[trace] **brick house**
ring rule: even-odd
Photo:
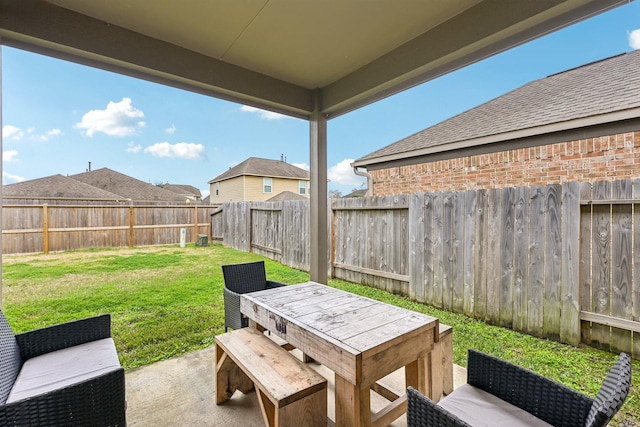
[[[581,182],[607,181],[640,178],[640,49],[588,64],[537,80],[358,159],[353,164],[354,168],[365,167],[368,173],[370,195],[382,195],[498,188]]]
[[[283,160],[275,160],[251,157],[209,181],[210,189],[210,204],[238,201],[266,201],[286,191],[300,195],[305,198],[309,198],[310,180],[310,172],[290,164]]]

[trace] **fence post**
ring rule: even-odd
[[[46,254],[49,252],[49,243],[48,220],[48,204],[44,203],[46,204],[43,204],[43,214],[42,212],[43,218],[43,253]]]
[[[253,224],[253,216],[252,211],[253,203],[250,201],[248,204],[248,209],[247,230],[247,240],[248,252],[252,254],[253,250],[252,244],[253,242],[252,230]]]
[[[198,241],[199,228],[198,225],[198,207],[197,205],[193,205],[194,211],[194,243],[197,243]]]
[[[134,224],[134,207],[130,205],[129,210],[129,247],[134,247],[135,245]]]

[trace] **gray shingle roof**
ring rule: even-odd
[[[195,196],[200,197],[202,196],[201,191],[193,186],[189,185],[182,185],[172,184],[166,183],[162,188],[166,190],[171,191],[175,193],[186,195],[191,195]]]
[[[356,160],[355,164],[366,165],[368,160],[375,164],[375,159],[387,156],[409,158],[417,150],[438,146],[440,151],[446,151],[449,144],[493,136],[499,141],[501,134],[505,134],[503,140],[509,140],[509,133],[530,128],[535,135],[535,128],[556,123],[563,130],[580,127],[579,122],[571,123],[576,120],[590,117],[603,121],[607,119],[604,115],[640,107],[640,49],[575,68],[531,82],[506,94],[414,134]]]
[[[209,181],[210,184],[214,182],[221,181],[245,175],[294,179],[301,179],[310,180],[310,172],[280,160],[274,160],[251,157]]]
[[[185,198],[178,194],[164,189],[149,183],[144,182],[123,174],[114,171],[107,168],[103,168],[70,176],[72,178],[89,185],[118,194],[122,197],[128,199],[135,201],[156,201],[179,202],[185,202]]]
[[[305,200],[309,200],[309,199],[302,195],[286,190],[288,191],[283,191],[272,197],[267,200],[268,201],[292,201]]]
[[[3,186],[3,196],[10,197],[43,198],[63,198],[84,199],[99,200],[103,199],[116,200],[123,200],[122,196],[79,181],[70,177],[58,174],[50,176],[6,185]]]

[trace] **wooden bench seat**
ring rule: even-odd
[[[216,404],[220,404],[230,399],[236,390],[246,393],[255,388],[266,425],[271,427],[282,426],[327,426],[327,382],[325,378],[296,358],[269,338],[253,328],[242,328],[215,337],[216,347],[216,367],[215,371],[216,395]]]

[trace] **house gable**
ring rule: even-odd
[[[265,201],[284,191],[288,191],[300,194],[300,180],[309,183],[310,175],[308,171],[282,161],[263,159],[251,157],[233,168],[209,181],[211,194],[210,199],[212,203],[220,203],[234,201]],[[271,192],[264,192],[264,178],[271,178]]]

